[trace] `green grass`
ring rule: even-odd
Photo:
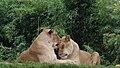
[[[85,65],[81,65],[67,64],[52,64],[44,63],[40,63],[36,62],[38,63],[32,62],[27,62],[20,64],[16,62],[12,62],[12,64],[10,64],[0,63],[0,68],[116,68],[112,65],[108,66],[100,65],[93,66]]]

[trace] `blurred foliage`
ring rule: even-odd
[[[61,38],[63,35],[70,34],[73,40],[75,40],[79,45],[80,49],[86,50],[90,52],[97,51],[100,53],[102,64],[108,65],[111,64],[115,64],[120,63],[120,0],[71,0],[0,0],[0,60],[15,60],[15,59],[23,50],[27,49],[38,34],[39,30],[39,28],[51,28],[55,29],[58,33]]]
[[[39,28],[45,27],[49,28],[52,28],[56,30],[60,36],[62,36],[66,34],[65,30],[63,29],[65,28],[63,24],[64,23],[72,20],[68,20],[74,15],[70,15],[76,12],[72,11],[70,12],[66,11],[64,4],[62,0],[29,0],[1,0],[0,3],[0,26],[1,24],[0,31],[0,43],[3,48],[1,48],[1,52],[4,52],[0,54],[0,56],[3,60],[12,59],[13,61],[13,57],[15,59],[19,54],[21,52],[27,48],[28,47],[29,47],[32,42],[38,34],[39,30]],[[10,55],[16,55],[12,57],[5,57],[7,54],[2,54],[5,52],[7,53],[7,49],[8,51],[13,51],[14,53],[11,52]],[[4,55],[4,57],[2,57],[2,55]],[[9,56],[9,52],[8,54]],[[4,50],[5,48],[5,51]]]
[[[104,33],[103,40],[105,52],[103,52],[103,54],[106,60],[109,60],[109,63],[116,64],[117,62],[117,65],[120,61],[120,35],[119,34],[111,33],[112,34],[107,33],[105,35]],[[102,63],[107,63],[105,61]],[[110,58],[107,58],[108,57]]]
[[[104,0],[100,0],[98,1],[97,1],[96,5],[97,9],[95,10],[96,12],[95,16],[97,19],[97,20],[100,24],[99,33],[102,33],[103,37],[103,45],[100,46],[101,51],[102,63],[107,65],[112,64],[120,63],[120,48],[119,50],[120,46],[120,15],[119,15],[120,13],[118,9],[120,9],[120,7],[117,5],[120,5],[120,0],[110,0],[108,1]]]

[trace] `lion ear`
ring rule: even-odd
[[[67,42],[70,41],[70,35],[66,35],[65,38],[66,43]]]
[[[53,33],[53,30],[51,28],[48,33],[51,34]]]
[[[40,34],[44,29],[42,27],[39,31]]]

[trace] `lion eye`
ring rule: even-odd
[[[67,54],[64,55],[67,56]]]
[[[57,42],[56,46],[60,45],[58,44]]]

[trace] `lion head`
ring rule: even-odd
[[[67,59],[68,58],[71,53],[72,55],[73,49],[73,45],[71,41],[70,35],[65,35],[67,36],[63,36],[61,39],[61,43],[60,41],[58,52],[58,56],[61,58],[59,59]]]
[[[57,48],[56,44],[57,46],[60,41],[60,37],[58,36],[56,31],[52,29],[41,29],[40,32],[40,36],[45,38],[41,38],[46,41],[48,41],[45,43],[49,43],[53,45],[52,46],[54,49]]]

